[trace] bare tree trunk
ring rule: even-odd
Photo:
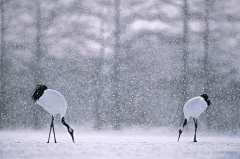
[[[36,55],[34,71],[34,81],[36,85],[41,84],[43,84],[42,81],[43,72],[41,66],[42,56],[41,39],[42,35],[41,22],[41,4],[40,0],[37,0],[36,3]],[[40,126],[40,107],[36,106],[33,111],[34,111],[34,128],[40,128],[41,124]]]
[[[177,123],[182,122],[184,117],[183,112],[183,106],[185,103],[187,99],[188,94],[187,93],[187,84],[188,78],[187,80],[188,74],[188,59],[189,55],[188,46],[188,35],[189,30],[188,23],[189,19],[188,4],[188,0],[184,0],[183,13],[183,49],[183,54],[182,58],[183,62],[183,76],[181,95],[182,93],[181,100],[182,98],[181,103],[178,107],[176,115],[174,121],[174,123]]]
[[[205,14],[204,21],[205,25],[204,38],[204,62],[203,60],[204,66],[204,75],[205,79],[204,88],[204,93],[208,94],[210,93],[209,72],[209,32],[209,12],[210,4],[210,0],[205,0]],[[210,129],[211,127],[211,117],[212,113],[209,112],[210,110],[211,109],[207,109],[206,113],[207,115],[206,119],[207,124],[207,128]]]
[[[3,127],[3,116],[5,112],[5,106],[6,108],[5,101],[5,93],[6,95],[5,88],[5,75],[6,77],[5,70],[6,70],[4,62],[5,60],[5,28],[5,23],[4,19],[5,17],[4,12],[5,14],[4,7],[4,0],[1,0],[0,8],[1,20],[1,38],[0,49],[1,53],[0,62],[0,69],[1,73],[0,78],[1,85],[0,92],[0,129],[4,128]]]
[[[114,54],[113,75],[113,100],[114,104],[113,109],[113,125],[115,130],[120,130],[121,126],[121,120],[120,113],[121,115],[120,102],[119,86],[119,82],[120,64],[120,59],[119,55],[120,49],[120,12],[120,0],[115,0],[115,36],[114,34],[115,40],[115,44],[114,48],[115,56]]]
[[[188,68],[187,66],[189,54],[188,47],[188,33],[189,29],[188,24],[189,19],[188,6],[188,0],[184,0],[184,9],[183,7],[184,15],[183,24],[184,24],[183,41],[183,55],[182,57],[184,66],[183,67],[183,82],[182,99],[183,103],[185,103],[187,99],[187,82],[188,72]]]
[[[37,0],[36,4],[37,8],[36,23],[36,32],[37,30],[36,39],[36,68],[37,66],[35,73],[35,82],[38,83],[42,82],[42,77],[43,73],[41,67],[42,54],[41,41],[42,35],[41,20],[42,20],[41,15],[41,4],[40,0]]]
[[[206,0],[205,3],[205,15],[204,20],[205,24],[204,39],[204,78],[205,76],[204,91],[205,93],[209,93],[209,72],[208,68],[209,62],[209,0]]]
[[[101,21],[100,27],[99,40],[101,47],[99,55],[100,57],[97,61],[97,65],[95,73],[93,78],[95,91],[95,95],[94,102],[95,108],[94,112],[95,116],[95,123],[94,127],[97,131],[98,130],[102,129],[101,112],[100,105],[100,100],[102,96],[103,88],[103,80],[101,72],[102,72],[102,68],[104,61],[104,52],[105,48],[104,35],[105,30],[104,29],[104,22]]]

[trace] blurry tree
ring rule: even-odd
[[[183,62],[183,84],[182,95],[182,99],[183,103],[185,103],[187,99],[188,94],[187,93],[187,89],[188,67],[188,58],[189,56],[188,43],[189,25],[188,27],[189,19],[189,15],[190,17],[188,10],[188,0],[184,0],[183,13],[183,54],[182,58]],[[182,108],[181,111],[182,113]]]
[[[210,34],[209,27],[209,18],[210,4],[210,0],[205,0],[205,11],[204,16],[205,14],[204,19],[205,27],[203,36],[204,44],[204,63],[203,61],[204,67],[204,78],[205,76],[204,91],[207,95],[208,94],[210,93],[209,86],[210,88],[209,83],[209,61],[210,63],[209,56],[209,38]]]
[[[114,53],[113,72],[112,78],[113,82],[113,86],[112,95],[114,104],[113,107],[113,125],[115,130],[120,130],[122,121],[121,116],[121,104],[120,106],[121,101],[120,101],[121,99],[119,91],[120,75],[120,48],[121,50],[120,41],[121,30],[120,27],[120,0],[115,0],[115,6],[114,4],[115,10],[115,31],[114,35],[115,39]]]
[[[34,83],[37,85],[45,84],[44,79],[44,75],[42,65],[43,52],[42,43],[42,25],[41,27],[43,20],[42,22],[41,6],[41,2],[40,0],[36,0],[35,2],[36,10],[36,19],[35,23],[36,29],[36,36],[35,40],[36,44],[35,59],[34,61],[33,59],[34,71]],[[35,105],[33,108],[34,113],[33,117],[34,123],[34,128],[40,128],[41,126],[40,121],[41,115],[41,111],[42,109],[38,106]]]
[[[93,84],[95,89],[94,90],[94,102],[95,112],[94,110],[95,118],[95,124],[94,128],[97,130],[103,129],[102,128],[102,122],[103,122],[101,118],[102,111],[101,106],[101,102],[103,90],[103,69],[104,61],[105,43],[105,27],[105,21],[104,23],[105,17],[104,19],[105,13],[106,13],[104,7],[102,10],[101,8],[102,14],[103,16],[100,16],[99,33],[99,39],[100,47],[99,54],[99,58],[96,58],[96,66],[95,71],[93,75]]]
[[[0,91],[0,129],[4,128],[3,127],[3,116],[6,112],[6,107],[5,100],[6,90],[5,92],[6,82],[5,84],[6,78],[5,79],[6,75],[5,73],[6,69],[5,58],[6,51],[5,32],[6,28],[5,23],[5,6],[6,0],[1,0],[0,6],[1,22],[1,37],[0,50],[1,54],[0,61],[0,68],[1,72],[0,81],[1,86]]]
[[[174,121],[174,123],[179,123],[176,125],[180,125],[179,122],[182,123],[183,119],[184,119],[183,112],[183,107],[187,100],[188,94],[188,78],[189,74],[188,69],[189,49],[188,50],[189,40],[188,38],[189,34],[189,23],[188,25],[190,18],[189,11],[189,7],[188,0],[184,0],[183,3],[183,10],[182,8],[183,14],[183,31],[182,46],[182,50],[183,56],[182,54],[183,66],[183,70],[181,86],[181,101],[178,107]]]
[[[209,15],[211,4],[212,6],[211,0],[205,0],[204,11],[204,21],[205,25],[203,37],[204,49],[204,58],[203,62],[204,68],[203,66],[204,78],[205,78],[204,83],[204,93],[208,94],[209,96],[209,98],[211,98],[211,94],[210,81],[209,71],[210,63],[209,65],[210,60],[209,55],[209,38],[210,34],[209,25]],[[207,128],[210,130],[212,123],[213,118],[211,118],[211,115],[210,109],[208,109],[206,110],[207,118]],[[212,112],[214,110],[212,109],[211,109]]]

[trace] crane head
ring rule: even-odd
[[[180,128],[179,133],[178,142],[182,133],[182,130]]]

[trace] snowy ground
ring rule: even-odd
[[[177,142],[177,135],[169,135],[153,134],[147,135],[135,133],[128,134],[120,132],[116,133],[116,132],[111,133],[107,132],[95,132],[83,133],[79,132],[75,134],[75,139],[76,143],[72,143],[70,136],[64,131],[56,132],[57,141],[56,145],[51,139],[51,143],[47,144],[46,142],[48,137],[48,131],[37,131],[33,132],[23,131],[8,131],[0,132],[0,159],[62,159],[125,159],[155,159],[159,158],[166,159],[182,159],[180,158],[187,159],[236,159],[240,158],[240,137],[206,136],[200,134],[197,136],[198,142],[193,144],[193,132],[189,134],[183,134],[179,142]]]

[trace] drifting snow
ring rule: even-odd
[[[137,31],[145,29],[154,30],[154,31],[159,30],[157,31],[162,30],[169,28],[170,26],[167,24],[163,22],[159,21],[150,21],[142,20],[138,20],[134,22],[131,27],[132,29]]]
[[[75,135],[75,139],[76,143],[72,143],[70,136],[67,132],[56,132],[57,144],[53,143],[53,140],[48,144],[46,143],[48,136],[48,131],[34,132],[19,131],[21,132],[14,131],[16,132],[0,132],[0,159],[44,159],[48,158],[55,159],[79,159],[77,158],[86,159],[132,159],[153,159],[160,158],[167,159],[169,158],[188,159],[192,158],[197,159],[216,159],[221,158],[223,159],[228,158],[235,159],[240,158],[240,140],[236,137],[204,136],[198,135],[197,139],[200,142],[192,143],[193,135],[189,136],[187,134],[183,134],[179,142],[177,142],[177,136],[161,136],[161,134],[155,135],[150,135],[128,134],[120,132],[113,132],[109,133],[103,132],[97,132],[85,133],[77,132]],[[51,139],[53,139],[52,135]]]

